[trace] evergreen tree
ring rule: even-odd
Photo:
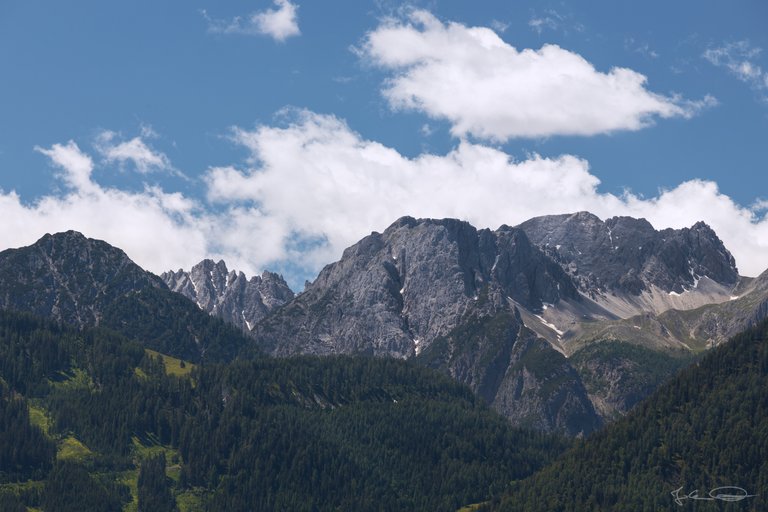
[[[47,480],[43,495],[43,509],[47,512],[121,512],[122,506],[120,496],[124,494],[115,484],[105,484],[91,476],[85,467],[72,462],[65,461],[57,464],[52,471]]]
[[[159,455],[145,459],[141,464],[138,479],[138,512],[178,512],[175,500],[172,495],[169,485],[169,480],[165,473],[166,461],[164,453]]]

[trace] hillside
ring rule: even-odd
[[[184,510],[315,510],[344,509],[455,510],[465,504],[483,501],[502,491],[510,480],[522,478],[547,464],[567,446],[561,439],[514,428],[474,397],[470,390],[435,372],[393,359],[339,357],[253,360],[201,367],[149,353],[137,343],[105,330],[76,330],[30,316],[0,312],[0,379],[2,415],[0,426],[0,499],[4,511],[26,506],[39,507],[48,512],[64,510],[136,510],[136,504],[161,503]]]
[[[45,236],[30,246],[0,252],[0,309],[30,313],[53,319],[79,328],[105,326],[160,352],[195,361],[230,361],[242,350],[254,351],[252,344],[239,330],[203,312],[192,302],[178,294],[170,291],[161,279],[132,262],[122,250],[99,240],[90,239],[73,230]]]
[[[694,506],[689,496],[697,489],[699,496],[706,497],[710,490],[725,486],[737,486],[745,491],[730,490],[731,494],[755,495],[738,502],[697,502],[698,510],[739,510],[762,511],[768,507],[764,490],[768,487],[768,404],[768,321],[764,321],[714,350],[659,389],[628,415],[574,448],[555,463],[528,479],[515,483],[511,492],[487,509],[503,511],[598,511],[679,510],[673,494],[678,488],[684,506]]]

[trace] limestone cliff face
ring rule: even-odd
[[[248,331],[259,348],[274,356],[352,354],[409,358],[447,373],[468,386],[516,425],[575,435],[590,433],[607,421],[623,415],[690,360],[691,354],[716,344],[768,315],[768,278],[740,279],[733,258],[713,231],[702,222],[685,229],[656,231],[646,220],[618,217],[603,221],[585,211],[577,214],[539,217],[515,227],[503,226],[496,230],[478,229],[461,220],[400,218],[382,233],[373,233],[347,249],[339,260],[325,267],[304,292],[294,297],[281,277],[268,273],[248,281],[241,273],[229,272],[223,262],[204,261],[188,272],[165,273],[162,278],[173,289],[195,301],[200,308]]]
[[[602,424],[602,420],[594,408],[579,375],[567,359],[547,342],[525,327],[516,308],[490,316],[469,318],[448,335],[437,340],[416,358],[418,362],[447,372],[458,381],[466,384],[495,409],[516,425],[546,431],[554,431],[573,436],[589,434]]]
[[[578,293],[566,273],[532,244],[521,230],[504,226],[497,231],[478,230],[467,223],[455,220],[418,220],[406,217],[399,220],[382,233],[373,233],[345,251],[341,259],[323,269],[316,280],[293,301],[257,325],[253,333],[267,351],[279,355],[302,353],[326,354],[339,353],[362,353],[400,357],[409,357],[429,346],[436,338],[447,334],[471,314],[486,316],[501,310],[508,310],[513,302],[535,311],[541,310],[543,303],[553,303],[566,296],[578,301]]]
[[[291,300],[294,294],[280,275],[269,272],[247,279],[243,272],[229,271],[224,261],[214,262],[207,258],[196,265],[188,272],[183,270],[162,273],[161,278],[171,290],[178,292],[196,303],[202,310],[219,317],[247,332],[260,320],[273,310]]]
[[[739,279],[734,259],[712,229],[701,221],[690,228],[655,230],[647,220],[627,217],[616,217],[603,221],[586,211],[574,214],[536,217],[519,225],[534,243],[541,247],[572,275],[583,292],[615,290],[637,295],[653,286],[668,292],[682,293],[694,287],[697,280],[705,276],[718,283],[729,286],[735,285]]]
[[[416,219],[406,217],[399,220],[382,233],[373,233],[345,251],[340,261],[327,266],[302,294],[257,324],[252,333],[261,347],[274,355],[309,354],[362,354],[410,358],[446,372],[467,385],[515,424],[572,435],[587,434],[602,424],[575,372],[566,358],[524,326],[517,308],[540,313],[544,305],[566,300],[579,301],[579,293],[565,272],[529,241],[523,230],[504,226],[495,231],[478,230],[463,221]]]

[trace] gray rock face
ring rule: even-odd
[[[692,227],[678,230],[668,229],[657,231],[644,219],[616,217],[603,221],[586,211],[573,214],[537,217],[519,225],[531,240],[555,260],[572,276],[580,291],[590,294],[615,291],[638,295],[653,286],[667,292],[681,293],[695,287],[699,279],[705,276],[722,285],[733,286],[740,280],[734,259],[711,228],[701,221]]]
[[[302,294],[257,324],[253,333],[262,348],[273,355],[312,354],[359,354],[413,358],[448,373],[471,388],[514,423],[571,435],[592,432],[601,424],[575,371],[563,356],[523,326],[515,307],[541,312],[545,303],[556,303],[563,298],[578,302],[579,294],[564,271],[530,242],[522,230],[505,226],[495,231],[479,230],[460,220],[419,220],[407,217],[400,219],[382,233],[373,233],[345,251],[340,261],[326,267]]]
[[[618,217],[602,221],[589,213],[535,218],[517,227],[502,226],[498,230],[478,229],[460,221],[401,218],[382,233],[373,233],[346,250],[339,261],[328,266],[294,299],[281,279],[269,273],[255,281],[227,270],[223,262],[204,261],[190,272],[164,273],[163,278],[170,287],[195,301],[202,309],[250,331],[260,348],[273,355],[316,354],[359,354],[411,358],[449,374],[469,387],[515,424],[573,435],[588,434],[606,421],[622,415],[676,371],[686,355],[717,342],[734,329],[768,315],[768,277],[750,281],[739,278],[734,261],[714,232],[701,222],[688,229],[656,231],[646,220]],[[607,340],[630,344],[602,344]],[[263,291],[269,281],[272,292]]]
[[[661,333],[653,333],[668,343],[673,343],[699,350],[711,348],[724,342],[739,333],[756,325],[768,316],[768,270],[746,284],[728,301],[718,304],[707,305],[692,311],[683,312],[672,310],[652,318],[661,326]],[[617,325],[623,326],[635,320],[631,318]]]
[[[103,326],[162,353],[196,362],[209,361],[218,362],[231,360],[253,345],[253,341],[234,328],[200,310],[194,303],[169,289],[160,278],[140,268],[121,250],[102,241],[90,239],[74,231],[43,236],[31,246],[0,252],[0,308],[30,313],[80,327]]]
[[[593,406],[577,372],[565,357],[524,326],[516,308],[512,312],[508,311],[481,318],[474,316],[466,320],[448,335],[438,339],[415,359],[428,366],[445,371],[457,380],[467,385],[495,409],[509,419],[514,425],[545,431],[555,431],[571,436],[586,435],[600,427],[602,421]]]
[[[247,332],[260,320],[273,310],[291,300],[294,294],[280,275],[265,271],[262,276],[255,276],[248,280],[242,272],[228,271],[224,260],[214,264],[213,260],[206,259],[196,265],[188,272],[182,270],[162,273],[161,278],[171,290],[180,293],[194,302],[203,310],[232,324]]]
[[[166,288],[162,281],[133,263],[124,252],[102,241],[89,239],[74,230],[53,235],[47,234],[31,246],[0,252],[0,308],[28,312],[78,326],[98,325],[105,307],[126,294],[147,288]]]
[[[469,312],[485,315],[509,308],[511,300],[535,311],[541,310],[543,302],[557,302],[562,296],[578,300],[578,292],[561,268],[530,243],[522,230],[505,226],[496,231],[478,230],[467,223],[455,220],[419,220],[404,216],[382,233],[373,233],[345,251],[340,261],[326,267],[309,287],[292,302],[258,324],[253,333],[267,351],[279,355],[302,353],[324,354],[357,353],[410,357],[456,327]]]

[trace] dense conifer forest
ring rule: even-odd
[[[684,510],[681,506],[694,510],[768,511],[768,340],[768,321],[764,321],[704,356],[700,361],[687,368],[622,419],[577,445],[557,462],[528,479],[515,483],[511,492],[488,509],[504,511],[628,511]],[[735,501],[693,499],[710,497],[710,491],[721,488],[713,494],[728,494],[734,497],[752,495]]]
[[[102,329],[74,330],[33,316],[0,312],[0,509],[57,511],[354,510],[454,510],[504,492],[510,481],[521,479],[546,465],[567,448],[568,442],[555,437],[516,429],[474,397],[470,390],[431,370],[392,359],[342,357],[278,359],[260,357],[228,363],[197,365],[155,353],[112,331]]]

